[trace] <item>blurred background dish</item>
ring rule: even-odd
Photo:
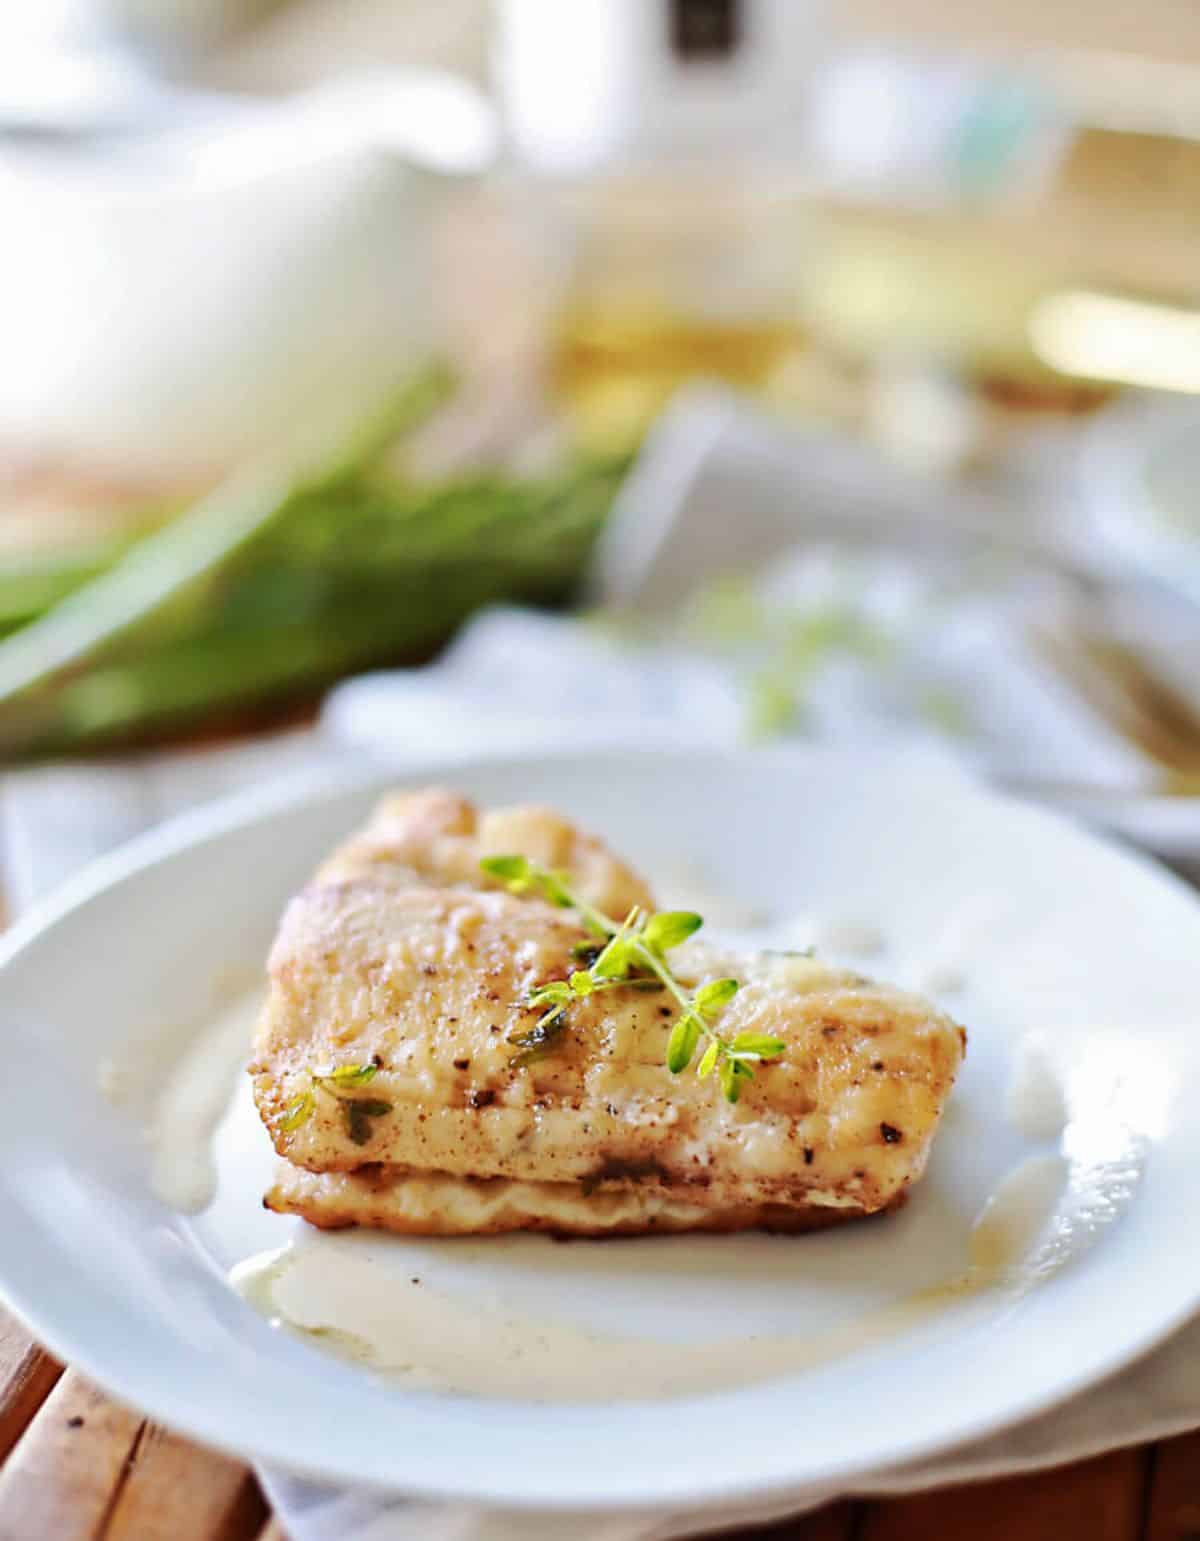
[[[496,0],[166,4],[61,0],[6,19],[0,90],[0,313],[10,361],[0,397],[0,750],[11,758],[73,753],[311,711],[324,686],[364,666],[425,663],[473,611],[492,602],[586,603],[698,669],[715,661],[693,618],[724,593],[725,671],[752,676],[755,733],[935,736],[992,775],[1116,796],[1189,798],[1200,772],[1200,559],[1191,530],[1189,458],[1200,322],[1194,265],[1200,167],[1200,25],[1165,9],[1131,31],[1119,7],[973,11],[751,0]],[[1039,700],[973,672],[1004,654]],[[525,721],[528,704],[497,686],[492,705]],[[993,723],[968,751],[967,716]],[[926,661],[903,689],[896,659]],[[787,665],[763,648],[782,625]]]

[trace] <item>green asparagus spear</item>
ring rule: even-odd
[[[47,718],[54,719],[52,692],[79,671],[110,659],[122,646],[140,645],[173,628],[182,629],[207,606],[237,562],[308,500],[329,496],[388,449],[398,437],[416,428],[447,396],[451,380],[445,370],[435,366],[408,383],[376,418],[324,455],[314,467],[309,450],[307,471],[298,471],[296,453],[278,456],[234,477],[173,522],[134,545],[111,569],[83,585],[40,619],[0,642],[0,748],[13,748],[40,736]]]
[[[621,462],[575,462],[557,475],[536,480],[470,476],[429,489],[390,484],[385,490],[342,487],[308,503],[299,518],[317,525],[323,516],[340,538],[321,553],[307,540],[295,546],[283,527],[190,632],[168,636],[128,657],[115,657],[61,683],[41,700],[39,717],[0,715],[9,753],[73,751],[184,723],[252,701],[309,691],[352,668],[428,655],[473,608],[500,598],[544,602],[563,599],[579,575],[623,471]]]
[[[103,573],[126,552],[137,537],[123,534],[104,540],[82,542],[69,548],[7,558],[0,565],[0,633],[6,634],[35,619],[82,585]]]

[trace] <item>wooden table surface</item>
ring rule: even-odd
[[[76,1372],[57,1363],[13,1319],[0,1311],[0,1541],[203,1541],[285,1541],[248,1466],[201,1448],[111,1401]],[[794,1521],[737,1533],[741,1536],[799,1541],[1037,1541],[1200,1541],[1200,1436],[1199,1432],[1152,1446],[1130,1449],[1046,1473],[931,1492],[916,1497],[834,1505]]]

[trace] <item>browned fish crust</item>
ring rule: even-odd
[[[325,1225],[355,1224],[440,1235],[536,1228],[566,1234],[621,1234],[644,1230],[801,1229],[894,1208],[922,1174],[965,1048],[964,1030],[921,997],[803,957],[732,955],[692,941],[672,954],[673,967],[685,982],[733,974],[742,985],[721,1018],[721,1033],[769,1034],[786,1045],[731,1105],[693,1073],[672,1077],[663,1061],[675,1010],[659,993],[624,986],[576,1002],[551,1050],[530,1061],[517,1056],[512,1039],[536,1021],[530,991],[570,973],[584,933],[574,912],[498,890],[478,870],[481,855],[517,852],[567,872],[584,898],[613,915],[654,902],[644,883],[596,838],[545,808],[514,808],[480,814],[461,796],[435,789],[387,798],[365,828],[331,857],[286,911],[270,957],[270,988],[250,1066],[259,1113],[288,1169],[268,1197],[268,1205]],[[376,1068],[368,1087],[339,1096],[313,1083],[312,1072],[371,1063]],[[288,1112],[311,1091],[311,1112],[297,1124]]]

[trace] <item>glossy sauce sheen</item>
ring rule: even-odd
[[[151,1121],[151,1184],[159,1199],[184,1213],[193,1213],[205,1208],[215,1193],[217,1177],[212,1152],[212,1136],[229,1103],[236,1082],[244,1073],[254,1024],[262,1009],[261,992],[232,1002],[192,1044],[168,1072]]]
[[[307,1235],[293,1245],[246,1260],[231,1272],[231,1283],[260,1313],[315,1343],[378,1372],[402,1376],[408,1385],[494,1397],[576,1401],[649,1400],[709,1392],[810,1369],[888,1341],[988,1293],[1016,1298],[1032,1281],[1031,1265],[1053,1217],[1066,1180],[1066,1165],[1058,1158],[1035,1157],[1009,1174],[986,1205],[970,1234],[966,1267],[944,1283],[870,1310],[818,1333],[720,1336],[684,1342],[602,1335],[556,1320],[505,1312],[397,1276],[379,1253],[346,1246],[346,1237]]]

